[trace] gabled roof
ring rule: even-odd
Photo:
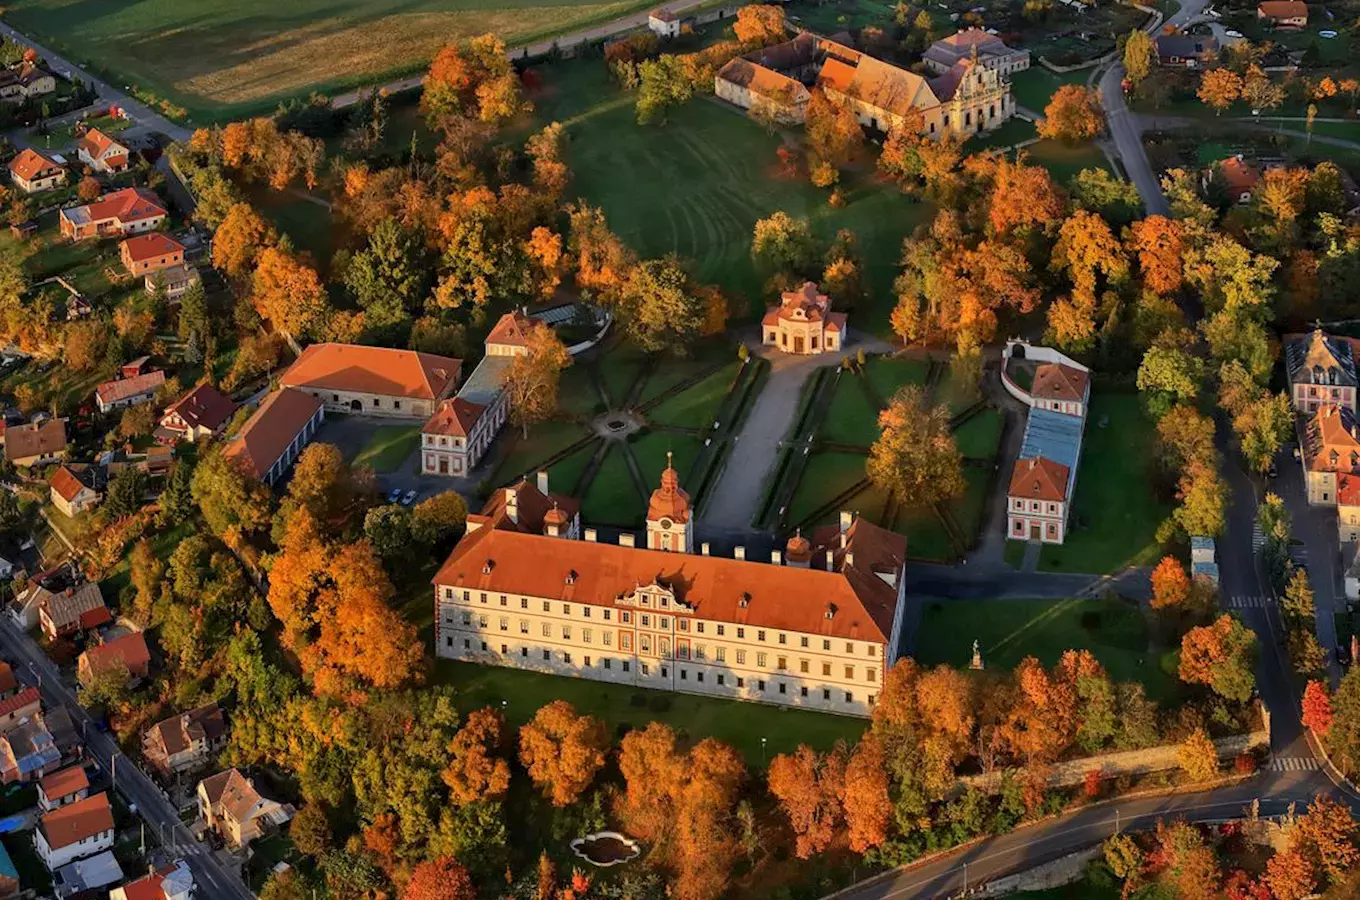
[[[468,521],[476,526],[543,534],[546,517],[552,509],[557,508],[566,512],[569,518],[575,516],[580,507],[579,501],[569,496],[550,492],[546,494],[539,490],[535,483],[526,478],[516,484],[493,491],[478,515],[470,516]],[[514,498],[515,519],[511,519],[509,510],[512,493]]]
[[[1263,0],[1258,5],[1258,12],[1267,17],[1277,19],[1283,19],[1299,17],[1308,18],[1308,6],[1301,0]]]
[[[1303,445],[1304,464],[1309,470],[1317,472],[1331,472],[1360,475],[1360,428],[1353,413],[1347,407],[1328,405],[1321,407],[1306,424]]]
[[[841,85],[843,62],[829,58],[823,68],[823,73],[829,69],[837,75],[828,85],[843,94],[870,106],[899,116],[908,114],[912,109],[928,109],[939,105],[939,101],[924,78],[913,73],[860,53],[852,75],[847,84]]]
[[[212,742],[217,740],[226,732],[226,724],[221,708],[214,702],[197,708],[188,712],[165,719],[148,728],[148,737],[159,744],[169,756],[187,750],[194,742],[202,740]]]
[[[7,716],[36,703],[40,703],[40,693],[36,687],[28,687],[9,697],[0,700],[0,717]]]
[[[81,491],[90,488],[70,466],[62,465],[54,472],[50,480],[50,487],[68,503],[74,501]]]
[[[1084,399],[1089,380],[1088,374],[1078,369],[1059,363],[1043,363],[1036,367],[1031,392],[1033,396],[1045,399],[1068,401],[1080,401]]]
[[[1065,501],[1069,474],[1068,466],[1042,457],[1032,457],[1027,459],[1018,459],[1015,464],[1008,490],[1008,496],[1029,499],[1058,502]]]
[[[1357,387],[1357,375],[1354,348],[1350,340],[1329,335],[1317,328],[1311,334],[1300,336],[1290,336],[1285,343],[1285,361],[1289,379],[1294,383]]]
[[[457,380],[461,369],[461,360],[416,351],[348,344],[324,343],[309,346],[280,378],[282,387],[367,393],[427,400],[441,397],[449,385]]]
[[[224,453],[243,467],[252,477],[263,478],[305,426],[323,405],[322,401],[303,391],[284,387],[268,395],[235,436],[225,446]]]
[[[255,788],[252,782],[244,776],[237,769],[233,768],[208,777],[200,783],[209,803],[215,805],[219,804],[225,813],[239,824],[247,822],[265,810],[267,806],[273,805],[272,801],[266,800]]]
[[[486,338],[485,344],[489,345],[494,344],[521,347],[527,346],[528,340],[532,329],[542,324],[536,320],[526,315],[523,311],[517,309],[501,316]]]
[[[1259,169],[1239,156],[1233,156],[1220,161],[1217,165],[1218,172],[1229,189],[1234,193],[1238,194],[1252,191],[1260,180],[1261,174]]]
[[[123,224],[166,216],[166,208],[152,191],[137,187],[129,187],[107,194],[90,204],[62,209],[62,215],[78,224],[86,224],[115,219]]]
[[[738,57],[731,60],[720,69],[717,75],[719,79],[747,89],[753,94],[781,104],[798,105],[806,103],[810,98],[807,89],[801,82],[752,61]]]
[[[63,420],[55,418],[41,424],[32,423],[8,428],[5,433],[5,454],[7,459],[14,460],[59,453],[65,450],[67,445],[65,424]]]
[[[57,799],[89,789],[89,780],[83,765],[75,764],[47,775],[41,779],[39,786],[43,794],[49,799]]]
[[[182,252],[186,249],[180,242],[161,232],[138,235],[124,240],[120,246],[120,252],[134,263]]]
[[[161,369],[143,374],[102,383],[96,389],[96,396],[101,403],[106,405],[154,391],[165,383],[165,374]]]
[[[678,20],[678,16],[672,11],[664,6],[651,11],[648,16],[663,22],[673,22]]]
[[[24,181],[30,181],[41,174],[49,173],[53,170],[59,170],[63,167],[57,162],[34,148],[24,148],[9,164],[9,170]]]
[[[236,412],[238,405],[214,386],[206,382],[198,385],[166,408],[165,415],[176,414],[191,427],[200,427],[215,431],[227,422]]]
[[[60,628],[75,624],[79,621],[81,615],[91,610],[106,608],[97,582],[85,582],[78,586],[61,593],[50,594],[47,598],[47,614],[56,627]]]
[[[465,437],[469,435],[486,407],[457,397],[441,400],[433,414],[422,427],[422,433]]]
[[[128,154],[129,148],[96,128],[90,128],[78,141],[78,147],[86,152],[93,159],[98,159],[106,155]]]
[[[111,808],[106,794],[100,793],[50,812],[41,817],[40,826],[50,849],[57,850],[107,831],[111,832],[114,826]]]
[[[116,638],[107,643],[90,648],[81,655],[92,674],[122,665],[131,673],[144,672],[150,663],[150,652],[142,632],[132,632]]]

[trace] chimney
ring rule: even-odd
[[[733,552],[735,560],[746,560],[745,546],[736,546]]]
[[[540,492],[546,496],[549,492],[548,472],[545,470],[541,470],[537,472],[537,487]]]
[[[844,563],[845,567],[853,567],[854,563],[854,555],[852,551],[848,551],[845,555]]]
[[[631,548],[635,547],[635,536],[631,533],[620,533],[618,540],[619,546]]]
[[[702,556],[710,556],[710,542],[705,541],[700,544],[700,551]]]
[[[829,548],[826,552],[826,571],[830,572],[834,571],[834,551]]]
[[[592,527],[586,527],[583,532],[583,539],[588,542],[597,542],[597,530]]]
[[[777,566],[782,564],[782,554],[780,550],[774,549],[771,553],[771,563]]]
[[[513,524],[519,524],[517,500],[518,498],[518,487],[508,487],[504,489],[505,491],[505,508],[507,517]]]
[[[849,511],[841,510],[839,516],[839,526],[842,548],[845,546],[847,533],[853,522],[853,514]]]

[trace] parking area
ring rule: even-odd
[[[380,491],[386,498],[397,491],[402,496],[414,491],[413,503],[450,489],[457,490],[467,496],[475,492],[476,480],[422,475],[420,471],[419,432],[423,420],[347,415],[330,413],[314,440],[335,445],[347,461],[353,464],[365,464],[373,468]]]

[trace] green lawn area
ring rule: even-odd
[[[1011,75],[1012,94],[1017,105],[1024,107],[1037,114],[1042,114],[1052,95],[1058,88],[1066,84],[1084,84],[1090,73],[1089,69],[1060,74],[1052,72],[1038,64],[1036,60],[1029,69]]]
[[[963,472],[966,484],[964,493],[950,503],[949,507],[956,523],[966,537],[974,535],[979,531],[991,494],[989,490],[991,467],[983,468],[969,466],[964,468]]]
[[[877,420],[880,408],[866,390],[866,386],[859,377],[848,371],[840,371],[831,402],[818,432],[818,439],[869,447],[879,435]]]
[[[611,345],[598,360],[597,365],[598,374],[608,400],[609,407],[616,409],[622,407],[630,389],[637,378],[646,360],[645,354],[631,343],[619,341]]]
[[[1089,143],[1070,146],[1054,140],[1044,139],[1021,150],[1029,156],[1029,162],[1047,167],[1055,183],[1065,187],[1082,169],[1111,169],[1105,154],[1096,146]]]
[[[929,364],[927,360],[894,358],[886,356],[876,356],[866,361],[863,377],[874,393],[885,401],[889,401],[899,388],[908,384],[924,386],[929,373]]]
[[[323,205],[309,201],[291,193],[273,191],[263,184],[242,185],[243,192],[254,208],[280,232],[287,235],[298,249],[309,252],[323,266],[328,265],[337,245],[337,218]]]
[[[715,419],[732,385],[740,364],[739,360],[735,359],[685,390],[666,399],[648,411],[647,418],[660,424],[698,429],[710,425]],[[667,362],[660,367],[666,368],[671,364]]]
[[[1033,656],[1050,666],[1068,649],[1090,649],[1116,681],[1141,681],[1150,697],[1162,701],[1175,696],[1178,689],[1175,680],[1158,666],[1156,652],[1149,652],[1149,631],[1146,619],[1136,604],[1119,600],[1065,599],[1041,600],[931,601],[924,607],[917,646],[917,662],[928,665],[943,663],[965,668],[970,662],[973,640],[977,640],[987,669],[1010,670],[1026,656]]]
[[[1313,129],[1313,135],[1329,136],[1360,142],[1360,122],[1314,122]],[[1287,123],[1295,130],[1306,130],[1305,123]]]
[[[1114,572],[1131,565],[1153,564],[1159,553],[1154,531],[1171,510],[1149,491],[1156,428],[1144,412],[1136,393],[1095,392],[1092,396],[1075,490],[1074,507],[1064,545],[1046,545],[1040,555],[1041,570],[1099,573]]]
[[[558,121],[567,127],[566,160],[572,171],[572,193],[602,207],[611,228],[643,258],[673,253],[692,261],[696,279],[718,285],[730,296],[733,319],[754,319],[771,300],[763,291],[764,278],[749,254],[754,222],[778,210],[809,219],[815,234],[827,242],[843,227],[857,235],[869,296],[854,313],[855,328],[886,335],[902,239],[928,217],[931,209],[870,178],[850,179],[843,189],[845,204],[837,209],[828,205],[828,193],[803,180],[780,177],[776,152],[782,141],[730,106],[702,96],[672,111],[666,125],[639,126],[636,121],[633,95],[620,93],[597,58],[540,67],[545,86],[534,94],[536,124]],[[657,190],[659,172],[674,190]]]
[[[436,664],[435,679],[441,683],[451,684],[456,690],[461,713],[485,706],[503,708],[508,724],[516,729],[526,723],[539,708],[558,698],[570,702],[578,711],[600,717],[614,734],[658,721],[671,725],[681,736],[696,740],[711,736],[731,744],[744,754],[750,767],[762,766],[761,737],[767,738],[766,760],[780,753],[794,751],[801,742],[825,751],[838,740],[855,741],[868,723],[864,720],[746,702],[701,697],[440,659]]]
[[[984,135],[971,138],[966,142],[964,148],[964,152],[975,152],[986,149],[1008,147],[1035,137],[1037,133],[1034,123],[1018,118],[1012,118],[999,127]]]
[[[591,524],[631,527],[640,524],[645,516],[646,501],[639,493],[628,469],[623,445],[615,443],[608,451],[582,499],[582,515],[584,520]]]
[[[864,478],[866,457],[859,454],[825,451],[810,454],[800,481],[789,504],[788,523],[794,525],[804,522],[817,510]],[[838,511],[833,510],[830,515],[831,520],[835,518]],[[855,508],[854,503],[849,503],[848,508]]]
[[[959,451],[965,458],[978,459],[991,459],[996,455],[1004,424],[1004,416],[1000,411],[993,409],[986,409],[974,415],[955,430],[954,437]]]
[[[113,83],[138,85],[185,106],[193,118],[222,120],[271,111],[280,99],[381,81],[422,69],[445,42],[493,32],[513,46],[608,20],[651,5],[637,0],[500,0],[492,6],[471,0],[413,0],[400,4],[374,0],[293,0],[287,4],[261,0],[201,0],[188,4],[162,0],[89,6],[77,0],[20,0],[5,7],[5,22],[75,62],[118,77]]]
[[[407,425],[405,426],[380,426],[373,429],[368,442],[354,458],[352,465],[367,465],[378,473],[389,473],[397,470],[416,449],[420,441],[420,425]]]
[[[586,364],[576,363],[564,370],[561,375],[558,390],[558,412],[562,415],[583,418],[589,418],[603,411],[604,406],[590,369]]]
[[[76,140],[75,129],[78,122],[73,121],[51,127],[47,135],[40,135],[34,132],[31,139],[42,146],[59,149],[72,145]],[[104,115],[83,120],[85,124],[106,134],[115,135],[124,131],[131,127],[133,123],[131,120]]]
[[[630,446],[645,482],[650,490],[660,484],[660,476],[666,465],[668,451],[673,454],[673,465],[681,480],[681,487],[693,494],[698,484],[692,484],[689,476],[703,445],[698,438],[674,432],[652,431],[634,442]]]
[[[566,494],[570,496],[577,496],[576,488],[587,464],[598,447],[598,441],[593,441],[548,467],[550,490],[556,493]]]
[[[580,425],[572,422],[548,421],[530,427],[528,439],[521,438],[521,430],[512,426],[506,428],[507,433],[499,443],[507,448],[491,479],[493,485],[504,485],[535,469],[564,449],[590,435],[589,431]]]
[[[649,374],[648,378],[638,397],[639,402],[644,404],[658,397],[678,384],[736,359],[736,352],[724,338],[701,341],[685,357],[667,357],[659,361]]]

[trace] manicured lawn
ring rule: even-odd
[[[641,372],[646,360],[645,355],[631,343],[620,342],[611,345],[599,359],[597,365],[598,374],[607,398],[609,408],[617,409],[623,406],[631,388]]]
[[[973,536],[979,531],[990,497],[989,484],[990,468],[969,467],[963,469],[966,486],[964,493],[950,503],[950,509],[955,520],[965,537]]]
[[[389,473],[397,470],[419,446],[421,425],[409,425],[407,426],[382,426],[374,428],[368,442],[359,452],[353,460],[353,465],[367,465],[378,473]]]
[[[1093,144],[1080,144],[1071,146],[1052,140],[1045,139],[1025,148],[1021,151],[1029,155],[1031,164],[1046,166],[1055,183],[1064,187],[1083,169],[1096,168],[1109,170],[1109,162],[1100,149]]]
[[[822,440],[868,447],[876,440],[879,434],[877,419],[880,408],[868,392],[861,378],[848,371],[840,371],[837,376],[839,380],[834,387],[834,394],[818,433],[818,438]]]
[[[47,135],[40,135],[34,132],[31,139],[42,146],[59,149],[72,145],[76,141],[75,130],[77,122],[73,121],[51,127]],[[103,115],[85,119],[83,123],[106,134],[115,135],[129,129],[133,123],[127,119]]]
[[[649,5],[635,0],[508,0],[489,5],[467,0],[413,0],[399,5],[375,0],[294,0],[285,4],[263,0],[200,0],[188,4],[165,0],[89,5],[72,0],[21,0],[6,7],[6,22],[75,61],[118,76],[115,85],[140,84],[187,107],[192,116],[226,118],[257,112],[270,112],[280,98],[374,82],[384,77],[408,74],[424,67],[446,41],[493,32],[511,46],[610,19]]]
[[[1006,563],[1014,568],[1020,568],[1026,551],[1027,546],[1026,542],[1017,540],[1006,540],[1004,559]]]
[[[558,698],[570,702],[577,711],[602,718],[613,735],[657,721],[669,724],[683,736],[696,741],[710,736],[731,744],[744,754],[750,767],[762,766],[761,738],[766,737],[765,758],[792,751],[802,742],[819,749],[828,749],[838,740],[855,741],[867,724],[864,720],[738,701],[716,699],[475,664],[440,660],[436,665],[435,680],[455,686],[462,713],[485,706],[503,709],[509,725],[516,729],[526,723],[539,708]]]
[[[530,427],[528,439],[522,439],[520,430],[510,425],[501,439],[508,448],[496,468],[491,480],[492,485],[504,485],[535,469],[564,449],[590,435],[590,431],[579,425],[571,422],[549,421]]]
[[[660,424],[698,429],[710,425],[715,419],[732,385],[740,364],[739,360],[734,359],[719,369],[683,391],[664,400],[647,412],[647,418]]]
[[[684,357],[665,357],[653,368],[639,395],[639,403],[645,403],[658,397],[682,382],[700,375],[736,359],[736,352],[724,339],[703,341]]]
[[[1154,531],[1171,510],[1146,487],[1151,483],[1155,428],[1133,393],[1096,392],[1093,396],[1087,421],[1070,525],[1064,545],[1044,547],[1040,557],[1041,570],[1099,573],[1114,572],[1127,566],[1152,564],[1160,553]]]
[[[548,468],[550,490],[556,493],[566,494],[570,496],[577,496],[577,487],[585,468],[598,446],[598,441],[592,441],[580,449],[570,454]]]
[[[588,487],[582,503],[582,516],[587,523],[630,527],[640,524],[645,518],[646,501],[641,495],[630,474],[622,445],[615,443],[608,451],[600,467]]]
[[[558,411],[561,415],[574,417],[589,418],[603,411],[604,405],[589,368],[586,364],[577,363],[564,370],[559,381],[558,394]]]
[[[1090,73],[1089,69],[1062,74],[1054,73],[1039,65],[1037,61],[1027,70],[1011,75],[1012,94],[1016,103],[1035,113],[1042,115],[1053,93],[1064,84],[1084,84]]]
[[[1004,417],[1000,411],[992,409],[986,409],[974,415],[956,429],[953,435],[960,453],[966,458],[977,459],[991,459],[996,455],[1004,424]]]
[[[811,454],[790,504],[787,520],[790,525],[798,524],[807,519],[817,510],[864,478],[865,457],[858,454],[824,451]],[[832,519],[837,511],[832,511]],[[848,508],[854,508],[852,503]]]
[[[1033,122],[1017,118],[1013,118],[984,136],[971,138],[965,143],[964,152],[975,152],[986,149],[1008,147],[1036,137],[1036,128]],[[1037,112],[1043,112],[1040,108]]]
[[[1164,700],[1176,694],[1177,683],[1158,666],[1156,652],[1149,652],[1149,631],[1145,617],[1136,604],[1120,600],[1068,599],[1056,600],[929,601],[923,610],[917,657],[922,664],[945,663],[964,668],[970,663],[973,641],[977,639],[987,669],[1010,670],[1026,656],[1033,656],[1050,666],[1068,649],[1090,649],[1116,681],[1141,681],[1153,699]]]
[[[885,356],[877,356],[866,361],[863,377],[873,392],[885,402],[889,401],[899,388],[909,384],[923,386],[927,379],[930,367],[928,361],[915,359],[902,359]]]
[[[327,265],[336,247],[338,223],[330,211],[320,204],[312,202],[291,193],[276,192],[261,184],[244,185],[244,193],[252,204],[279,232],[288,235],[298,249],[311,253],[323,266]]]
[[[673,465],[681,480],[681,487],[689,491],[692,497],[698,485],[691,483],[690,474],[702,447],[701,441],[688,435],[670,432],[652,431],[629,445],[648,489],[654,489],[660,482],[660,476],[666,465],[668,451],[673,454]]]

